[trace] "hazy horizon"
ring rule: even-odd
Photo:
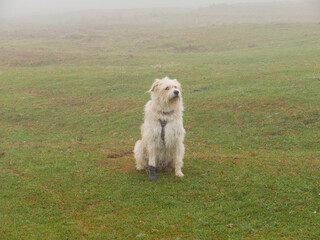
[[[216,24],[241,23],[298,22],[320,22],[320,1],[316,0],[223,0],[178,0],[171,2],[167,0],[155,2],[144,0],[120,0],[115,3],[109,0],[104,1],[100,0],[81,0],[77,1],[73,0],[31,0],[27,1],[19,0],[0,0],[0,24],[92,24],[127,25],[190,26],[194,26]],[[228,5],[221,5],[223,3]]]
[[[212,4],[219,3],[223,3],[230,4],[248,2],[276,2],[291,1],[289,0],[178,0],[174,1],[166,0],[161,1],[135,0],[132,1],[128,0],[119,0],[116,2],[108,0],[104,1],[100,0],[93,0],[89,1],[85,0],[35,0],[30,0],[26,1],[20,0],[0,0],[0,17],[5,18],[19,17],[49,14],[57,14],[87,10],[106,9],[104,10],[113,9],[132,9],[155,8],[193,8],[206,7]]]

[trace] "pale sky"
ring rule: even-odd
[[[144,8],[155,8],[178,7],[183,8],[204,7],[214,3],[227,3],[250,2],[271,2],[282,1],[280,0],[157,0],[159,1],[151,0],[0,0],[0,17],[12,17],[45,14],[51,14],[84,10],[101,9],[121,9]]]

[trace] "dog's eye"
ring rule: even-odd
[[[166,87],[165,90],[169,90],[169,87]]]

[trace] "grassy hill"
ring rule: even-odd
[[[275,23],[271,24],[237,24],[195,27],[165,27],[92,25],[3,27],[0,32],[0,238],[7,239],[316,239],[320,234],[320,193],[319,188],[320,120],[320,25],[309,23]],[[157,182],[148,182],[146,174],[135,171],[132,151],[135,141],[139,139],[144,105],[150,97],[145,92],[156,78],[166,76],[176,78],[182,83],[185,107],[184,122],[187,133],[184,178],[178,180],[173,174],[159,173]]]

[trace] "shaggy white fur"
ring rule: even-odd
[[[145,113],[144,122],[141,127],[142,140],[137,141],[134,148],[134,154],[136,161],[136,167],[138,170],[142,170],[154,167],[158,170],[162,170],[166,168],[175,168],[175,174],[178,178],[184,176],[181,170],[183,165],[184,149],[184,143],[185,130],[183,127],[183,110],[182,91],[180,83],[175,79],[172,80],[167,77],[160,79],[156,79],[148,92],[151,94],[151,99],[145,106]]]

